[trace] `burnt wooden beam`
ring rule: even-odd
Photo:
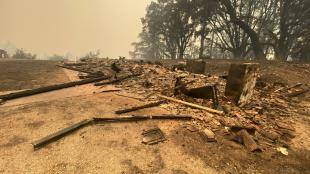
[[[93,124],[111,123],[116,122],[126,122],[139,121],[156,119],[183,120],[188,120],[192,119],[192,116],[188,115],[158,115],[152,116],[146,115],[148,116],[135,116],[115,117],[107,117],[87,119],[60,130],[43,138],[33,142],[32,144],[35,150],[39,149],[48,144],[58,140],[71,133],[88,125]]]
[[[99,92],[101,93],[105,93],[114,92],[118,92],[122,90],[120,89],[112,89],[110,90],[104,90]]]
[[[71,70],[79,72],[86,73],[90,75],[97,76],[101,76],[104,74],[101,72],[94,72],[85,70],[71,66],[57,65],[56,66],[58,67]]]
[[[135,111],[147,108],[155,107],[160,105],[166,102],[164,101],[158,101],[158,102],[146,104],[144,105],[134,107],[126,109],[122,109],[122,110],[115,111],[115,114],[122,114]]]
[[[158,95],[158,97],[159,97],[163,99],[164,99],[178,103],[194,108],[204,110],[210,113],[221,114],[223,114],[223,111],[219,111],[214,109],[199,105],[188,102],[187,102],[180,100],[170,97],[162,95]]]
[[[72,87],[85,84],[96,82],[108,79],[111,77],[104,76],[102,77],[94,78],[77,81],[60,84],[43,87],[18,92],[10,93],[11,94],[0,95],[0,99],[5,100],[3,101],[19,98],[29,96],[42,93],[48,92],[61,89]]]
[[[288,94],[287,96],[293,98],[291,97],[296,97],[300,95],[304,94],[310,91],[309,89],[305,89],[301,90],[294,92]]]
[[[82,62],[78,63],[65,63],[62,65],[67,66],[81,66],[90,64],[85,62]]]
[[[93,120],[95,124],[97,123],[114,122],[120,122],[135,121],[152,120],[172,120],[188,120],[192,119],[192,116],[188,115],[135,115],[131,116],[127,116],[104,118],[105,117],[99,118],[93,118]]]
[[[101,86],[110,84],[117,83],[130,78],[136,77],[142,75],[140,74],[132,74],[134,75],[130,75],[123,77],[121,77],[117,79],[111,81],[105,82],[96,83],[93,85],[97,86]]]
[[[72,125],[66,128],[49,135],[43,138],[32,143],[34,148],[35,149],[39,149],[39,148],[44,146],[52,142],[62,138],[63,137],[79,129],[91,123],[93,120],[86,119],[78,123]]]

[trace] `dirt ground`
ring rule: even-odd
[[[43,61],[37,60],[18,60],[0,59],[0,91],[7,91],[27,89],[39,87],[49,85],[56,84],[68,81],[68,77],[63,75],[62,69],[55,66],[57,62],[47,61],[41,60]]]
[[[95,117],[107,117],[116,116],[112,113],[118,109],[143,104],[139,100],[124,96],[140,97],[124,90],[112,93],[99,93],[103,90],[114,88],[112,85],[101,88],[89,84],[10,101],[0,107],[0,169],[0,173],[133,173],[170,173],[174,174],[201,173],[310,173],[310,149],[309,142],[310,126],[309,115],[296,115],[296,137],[289,149],[289,155],[285,156],[274,150],[261,153],[250,153],[240,145],[224,139],[218,139],[218,142],[210,143],[206,142],[198,132],[192,132],[187,129],[189,121],[151,121],[124,123],[112,123],[100,125],[92,125],[84,128],[68,136],[41,149],[34,151],[31,142],[67,126],[85,119]],[[0,62],[0,70],[4,72],[0,77],[0,87],[1,91],[26,89],[50,84],[76,80],[76,73],[56,68],[53,62],[40,62],[35,62],[35,68],[23,62]],[[142,138],[141,133],[145,130],[157,126],[165,133],[167,141],[156,145],[147,146],[141,143]],[[144,109],[130,114],[143,115],[169,114],[168,110],[159,107],[150,109]],[[309,102],[297,103],[304,106],[306,114],[310,112]],[[8,79],[13,79],[24,83],[8,83]],[[19,68],[10,68],[6,69],[2,68],[16,64]]]

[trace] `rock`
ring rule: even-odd
[[[227,105],[222,105],[222,108],[225,114],[230,114],[232,110],[231,106]]]
[[[230,147],[234,149],[243,149],[243,146],[241,144],[234,142],[236,141],[226,140],[224,139],[222,142],[222,144]]]
[[[283,147],[279,147],[278,146],[277,151],[286,156],[288,155],[288,149]]]
[[[276,125],[280,128],[289,130],[294,131],[295,131],[295,128],[292,126],[286,123],[280,121],[276,121]]]
[[[215,142],[216,141],[215,137],[215,133],[214,135],[213,131],[210,130],[206,128],[206,130],[205,128],[203,132],[208,142]]]
[[[235,119],[228,117],[224,117],[220,118],[219,122],[224,126],[229,127],[235,126],[236,125],[240,125]]]
[[[290,138],[295,138],[296,136],[295,132],[287,129],[279,129],[279,130],[282,135],[282,136],[286,136]]]
[[[188,125],[187,127],[186,125],[186,129],[190,131],[191,132],[197,132],[198,131],[198,127],[197,129],[196,127],[192,125]]]
[[[253,152],[258,151],[256,152],[261,152],[262,150],[260,149],[255,141],[249,133],[245,130],[241,130],[238,134],[242,139],[244,145],[249,151]]]
[[[259,129],[258,132],[265,137],[269,139],[274,141],[278,139],[279,139],[280,135],[274,131],[268,130],[270,131],[267,130]]]
[[[231,141],[235,142],[239,144],[243,144],[243,140],[241,136],[237,135],[233,135],[235,136],[230,136],[228,139]]]
[[[233,126],[229,129],[233,132],[238,132],[243,129],[247,131],[248,133],[253,134],[255,133],[256,129],[254,126],[250,125],[235,125]]]

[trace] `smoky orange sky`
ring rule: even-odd
[[[137,41],[137,37],[141,29],[141,25],[140,18],[144,16],[146,7],[152,1],[148,0],[0,0],[0,44],[11,42],[18,48],[23,48],[28,51],[41,55],[62,54],[70,53],[76,56],[80,56],[90,51],[95,51],[99,48],[103,57],[110,56],[108,57],[128,56],[128,52],[132,49],[131,43]]]

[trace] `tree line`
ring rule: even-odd
[[[132,43],[134,50],[129,54],[134,58],[164,59],[167,58],[175,59],[192,58],[220,58],[253,59],[258,60],[273,59],[283,61],[291,60],[310,61],[310,0],[158,0],[149,5],[145,16],[141,20],[143,26],[142,31],[139,35],[139,41]]]

